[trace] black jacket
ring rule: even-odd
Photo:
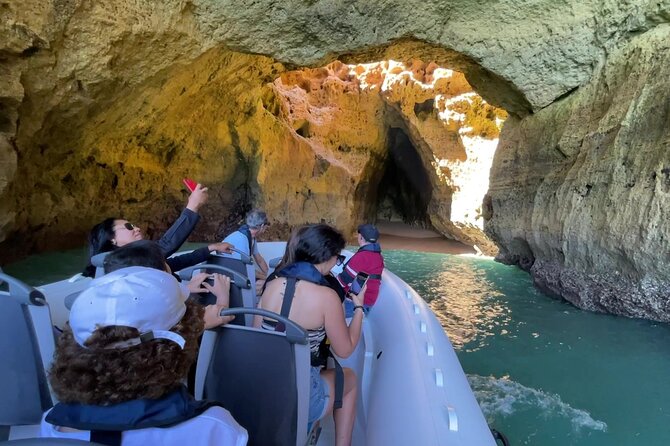
[[[185,208],[177,219],[173,224],[165,233],[157,243],[158,243],[166,258],[175,253],[183,244],[187,239],[199,221],[200,217],[198,213],[194,212],[187,208]]]

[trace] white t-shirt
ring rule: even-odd
[[[126,431],[122,433],[122,446],[144,446],[148,445],[179,446],[187,445],[200,446],[212,446],[216,445],[227,446],[243,446],[247,445],[248,435],[246,430],[239,425],[227,410],[221,407],[211,407],[198,416],[171,427],[163,428],[149,428]],[[43,417],[40,429],[40,436],[46,438],[63,438],[90,441],[90,431],[61,432],[60,428],[45,421],[47,411]]]
[[[236,249],[241,251],[248,255],[252,255],[249,251],[249,243],[248,238],[244,234],[239,231],[234,231],[226,237],[223,241],[232,244]],[[235,252],[231,254],[221,254],[227,257],[238,259],[241,258],[239,254]],[[258,254],[258,247],[256,242],[252,239],[253,245],[253,255]]]

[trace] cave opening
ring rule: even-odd
[[[309,196],[301,209],[305,220],[323,219],[350,228],[361,222],[390,223],[387,229],[403,231],[402,225],[430,231],[450,239],[477,246],[492,255],[496,250],[484,233],[482,203],[488,189],[489,172],[506,112],[490,104],[476,92],[463,73],[430,61],[412,59],[403,61],[390,60],[353,64],[336,61],[319,68],[306,68],[281,74],[271,85],[275,100],[281,106],[264,108],[277,121],[286,123],[301,150],[314,153],[310,190],[320,190],[328,206],[321,205],[319,194]],[[343,214],[334,203],[348,208]],[[322,162],[336,169],[321,169]]]
[[[388,133],[388,156],[386,160],[378,187],[375,214],[375,221],[402,222],[413,226],[430,227],[430,221],[427,210],[432,196],[432,187],[420,156],[406,132],[402,128],[390,127]]]

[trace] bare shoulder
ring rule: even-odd
[[[284,287],[286,280],[284,277],[277,277],[272,280],[266,283],[265,292],[262,294],[270,294],[274,293],[277,289],[280,289]]]
[[[304,288],[303,289],[305,293],[308,293],[312,296],[318,296],[319,300],[329,302],[335,303],[339,303],[339,298],[337,294],[334,290],[327,286],[317,284],[309,282],[304,281],[300,283],[302,283]]]

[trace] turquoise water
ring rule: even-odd
[[[490,424],[507,435],[513,445],[559,446],[670,445],[670,326],[643,321],[583,312],[565,303],[546,297],[534,289],[529,276],[516,268],[477,258],[404,251],[386,251],[385,256],[387,267],[405,280],[429,302],[452,341],[477,397]],[[56,254],[37,255],[5,268],[6,272],[35,284],[47,283],[78,273],[84,263],[85,250],[74,250]]]
[[[507,435],[514,445],[562,446],[567,445],[610,446],[645,445],[670,445],[670,325],[583,312],[566,303],[546,297],[533,288],[529,275],[517,269],[488,260],[457,256],[396,251],[386,254],[387,267],[395,272],[418,291],[435,311],[450,337],[489,423]]]

